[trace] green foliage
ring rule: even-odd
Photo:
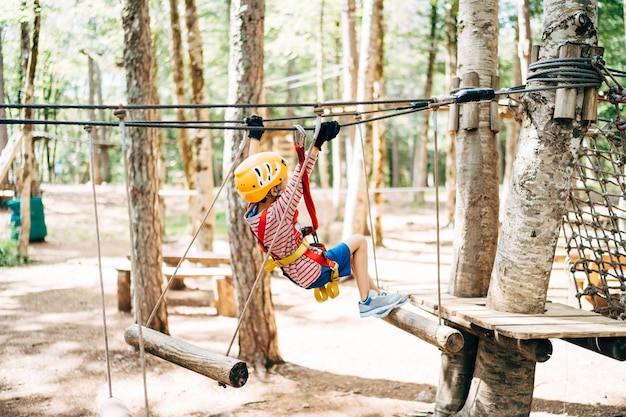
[[[36,84],[35,103],[86,104],[88,99],[87,57],[82,51],[90,51],[97,56],[102,78],[104,104],[124,103],[126,84],[123,62],[122,2],[115,0],[41,0],[42,29],[39,48],[40,52]],[[266,84],[266,100],[270,103],[300,102],[309,103],[318,101],[315,79],[321,17],[323,16],[323,67],[328,70],[341,64],[343,56],[341,26],[342,2],[325,1],[323,13],[320,9],[322,2],[300,2],[284,0],[266,0],[264,80]],[[426,71],[430,5],[434,0],[385,0],[384,98],[421,98]],[[225,103],[227,99],[229,52],[229,0],[196,0],[204,49],[205,79],[207,96],[209,103]],[[36,150],[43,180],[61,183],[77,183],[85,172],[88,160],[86,134],[81,126],[36,126],[65,140],[51,142],[46,154],[43,141],[38,141]],[[20,75],[20,22],[32,23],[32,2],[19,0],[3,0],[3,12],[0,16],[0,29],[3,35],[4,71],[7,103],[17,103],[23,84]],[[170,50],[169,3],[164,0],[151,0],[151,21],[157,67],[159,103],[172,104],[172,74]],[[601,0],[599,4],[599,44],[605,48],[605,59],[610,67],[619,68],[626,64],[626,58],[622,53],[625,41],[622,0]],[[502,87],[510,87],[510,73],[516,52],[513,40],[517,14],[516,1],[502,0],[499,4],[499,72]],[[388,168],[400,170],[400,184],[407,184],[412,149],[418,115],[386,119],[387,143],[398,143],[399,166]],[[433,95],[446,95],[444,28],[442,20],[450,1],[439,0],[438,42]],[[163,130],[169,183],[181,182],[182,168],[175,140],[176,130]],[[92,117],[86,110],[45,109],[35,111],[37,119],[86,121]],[[539,44],[542,30],[542,2],[531,0],[533,40]],[[123,182],[120,146],[109,147],[113,182]],[[340,76],[331,76],[324,81],[325,100],[341,98],[342,82]],[[222,162],[223,132],[215,130],[211,132],[216,166]],[[311,73],[305,82],[290,90],[286,77]],[[103,139],[119,145],[119,135],[115,127],[102,130]],[[60,175],[49,179],[46,169],[45,158],[60,169]],[[362,2],[357,1],[357,43],[361,44],[360,33]],[[285,117],[287,108],[270,109],[269,117]],[[183,2],[179,2],[183,39],[186,45]],[[224,119],[223,108],[210,111],[212,120]],[[116,122],[110,110],[95,118]],[[162,119],[173,120],[175,112],[163,110]],[[19,110],[8,109],[8,118],[20,118]],[[296,109],[294,113],[310,116],[310,109]],[[9,124],[9,134],[16,132],[21,126]],[[215,169],[217,183],[221,180],[221,169]]]
[[[17,240],[9,239],[0,239],[0,267],[6,267],[22,265],[26,262],[24,258],[19,255],[18,249],[18,245]]]
[[[603,0],[598,2],[598,24],[599,30],[598,37],[600,46],[605,48],[604,54],[604,58],[609,67],[623,69],[626,64],[626,58],[623,53],[626,40],[624,25],[624,17],[623,4],[622,0]]]

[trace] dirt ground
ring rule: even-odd
[[[0,417],[42,416],[72,417],[97,415],[97,401],[109,395],[104,325],[106,321],[112,393],[137,416],[144,416],[147,403],[151,416],[235,417],[322,416],[426,416],[432,413],[440,367],[440,353],[436,348],[380,320],[359,318],[356,307],[357,293],[353,280],[342,285],[339,298],[320,304],[316,303],[311,292],[301,290],[283,278],[275,277],[272,283],[280,351],[286,363],[262,375],[252,373],[245,387],[224,389],[212,380],[152,356],[146,356],[146,384],[143,379],[138,354],[122,340],[125,328],[133,321],[129,314],[117,312],[115,266],[129,253],[126,208],[123,188],[116,186],[97,186],[98,223],[100,232],[100,258],[97,243],[93,199],[90,186],[45,186],[43,198],[48,234],[45,242],[30,245],[31,265],[0,270]],[[621,416],[626,414],[626,393],[624,389],[626,365],[555,339],[552,359],[537,365],[532,417],[566,416],[589,417]],[[437,287],[435,220],[433,208],[410,207],[405,194],[390,194],[384,218],[385,247],[375,250],[379,282],[394,292]],[[213,287],[210,281],[187,280],[188,288],[168,297],[169,324],[173,336],[221,354],[225,353],[237,324],[236,319],[218,316],[212,304]],[[568,302],[567,275],[556,266],[549,293],[552,301]],[[445,288],[452,247],[452,229],[441,229],[441,277]],[[168,237],[163,250],[183,252],[189,238]],[[171,196],[167,197],[168,213],[186,209],[185,197]],[[8,239],[9,212],[0,210],[0,239]],[[216,241],[216,252],[227,252],[227,241]]]

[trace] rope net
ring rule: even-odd
[[[563,230],[565,245],[580,307],[583,308],[583,300],[590,304],[593,311],[615,319],[626,320],[626,240],[626,156],[624,142],[619,133],[612,124],[607,130],[600,129],[588,135],[580,148],[578,159],[575,164]]]

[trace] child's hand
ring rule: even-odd
[[[254,116],[247,117],[245,120],[247,126],[256,127],[264,127],[263,118],[257,115],[252,115]],[[264,133],[264,129],[255,129],[250,131],[249,136],[252,138],[260,141],[262,136]]]
[[[331,140],[335,138],[340,131],[340,127],[339,123],[335,121],[325,122],[321,123],[320,130],[314,144],[317,148],[321,150],[323,143]]]

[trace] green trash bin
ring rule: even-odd
[[[47,228],[45,222],[44,207],[40,196],[31,197],[30,207],[31,213],[31,227],[29,239],[30,242],[39,242],[44,240],[47,234]],[[19,234],[18,228],[21,224],[20,213],[20,199],[14,199],[6,202],[5,205],[9,207],[12,211],[10,221],[15,230],[12,234],[11,238],[17,241]]]

